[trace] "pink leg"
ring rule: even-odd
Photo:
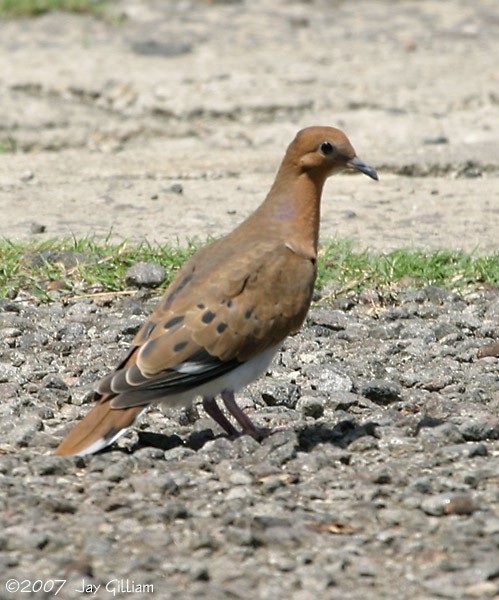
[[[225,430],[229,436],[238,436],[239,432],[235,428],[228,420],[223,413],[216,402],[215,398],[208,397],[204,397],[202,403],[203,403],[203,407],[207,414]]]
[[[259,441],[270,435],[273,431],[272,429],[264,428],[259,428],[255,426],[248,415],[242,411],[235,401],[234,394],[232,391],[224,390],[221,395],[227,409],[242,427],[243,433],[251,436]]]

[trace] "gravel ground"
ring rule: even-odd
[[[287,340],[267,376],[239,395],[239,401],[261,425],[286,426],[260,444],[245,436],[231,442],[198,407],[185,412],[151,410],[136,428],[108,451],[89,458],[57,458],[51,453],[66,431],[89,407],[91,384],[115,364],[156,299],[142,292],[130,297],[73,300],[37,306],[4,300],[0,306],[1,477],[0,571],[6,580],[66,581],[57,597],[76,598],[84,589],[100,598],[159,598],[364,599],[498,598],[499,594],[499,460],[499,378],[498,374],[499,290],[489,289],[462,297],[437,287],[399,293],[392,300],[372,291],[315,304],[301,333]],[[25,598],[27,593],[7,593],[3,580],[0,598]],[[54,593],[38,592],[29,597],[52,598]]]

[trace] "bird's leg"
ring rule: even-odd
[[[229,390],[224,390],[221,394],[224,403],[227,409],[242,427],[243,433],[251,436],[259,441],[270,435],[273,431],[272,429],[256,427],[248,415],[242,411],[242,410],[236,403],[233,392]]]
[[[239,433],[235,428],[225,416],[219,407],[214,398],[210,397],[203,397],[202,403],[203,407],[207,414],[225,430],[229,436],[237,437]]]

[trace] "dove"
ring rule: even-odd
[[[260,441],[273,430],[257,427],[236,402],[235,394],[266,372],[274,356],[287,336],[298,331],[303,324],[311,303],[317,271],[321,195],[327,178],[340,170],[355,170],[378,181],[377,171],[359,159],[344,132],[332,127],[314,126],[300,130],[287,149],[269,192],[262,204],[229,234],[200,249],[180,268],[154,311],[138,331],[127,354],[117,368],[96,384],[95,405],[69,433],[56,450],[57,455],[84,455],[94,453],[113,443],[154,403],[176,408],[190,406],[199,396],[207,414],[222,427],[230,437],[247,434]]]

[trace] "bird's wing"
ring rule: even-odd
[[[218,377],[277,344],[301,326],[310,303],[315,277],[315,263],[296,254],[283,244],[269,248],[264,247],[259,254],[252,253],[230,261],[231,268],[207,268],[188,263],[172,284],[157,308],[136,335],[129,356],[123,365],[100,382],[97,388],[99,394],[113,395],[112,408],[124,408],[148,403],[153,399],[178,393],[201,385]]]

